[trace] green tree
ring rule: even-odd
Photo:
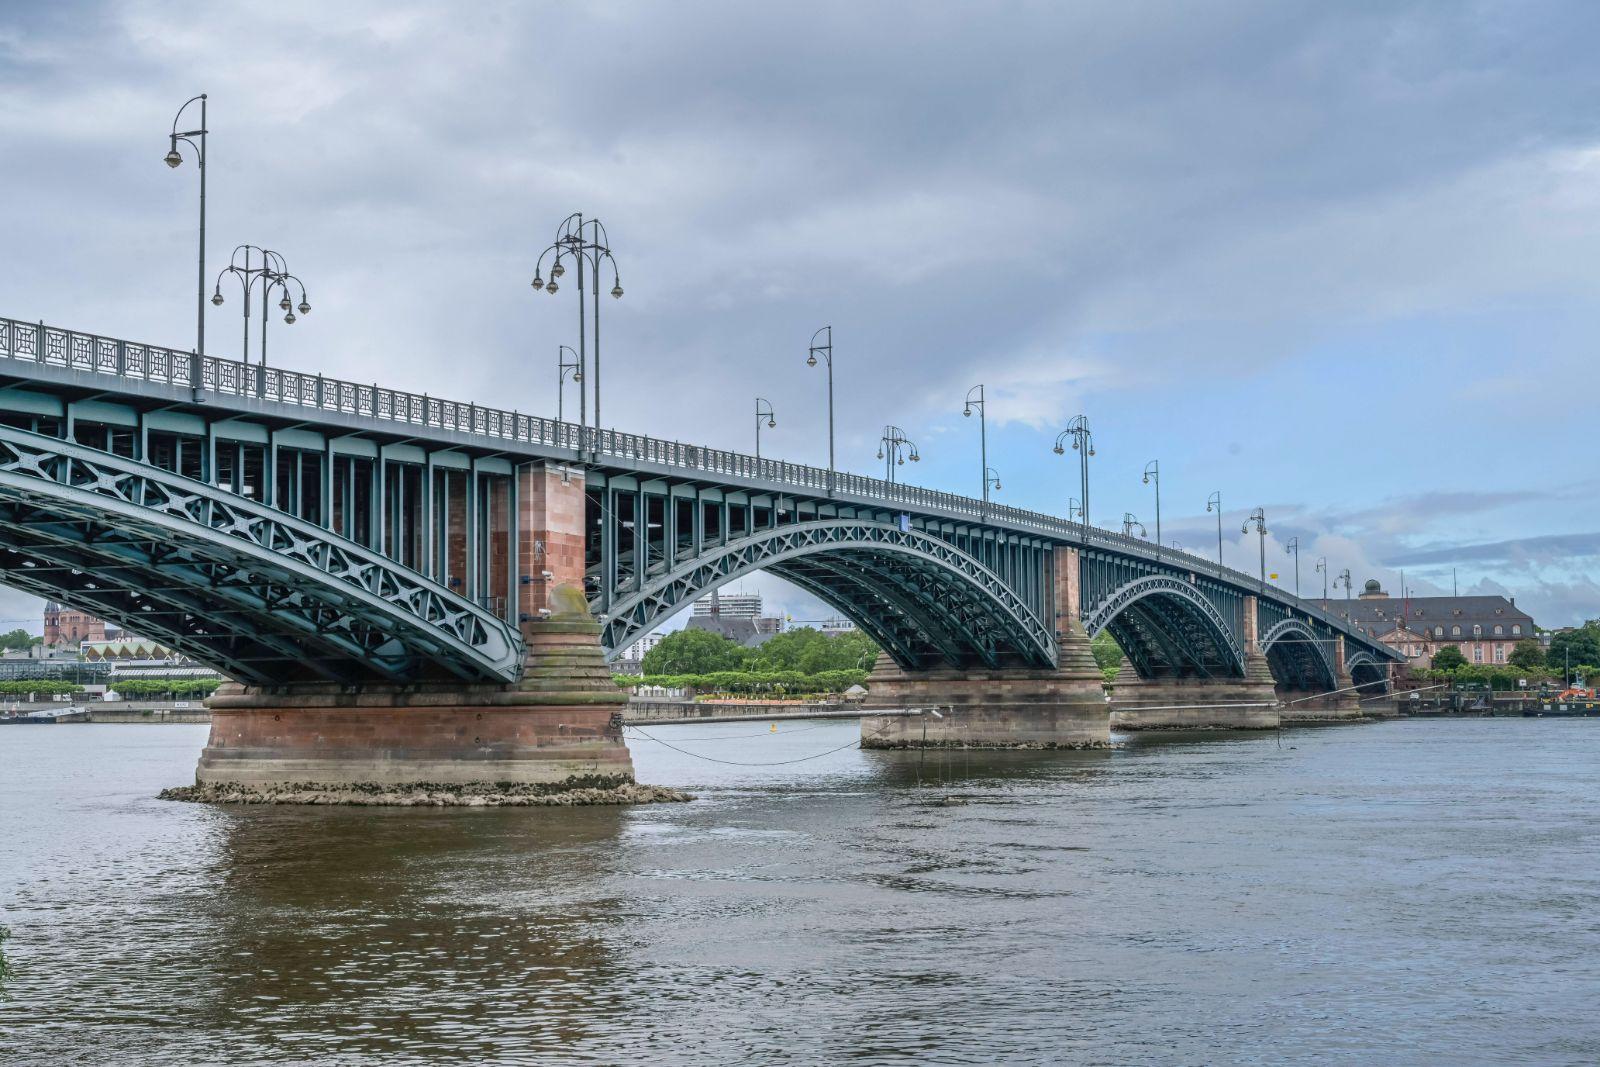
[[[24,629],[18,628],[6,633],[0,634],[0,649],[11,650],[25,650],[41,640],[30,634]]]
[[[1432,669],[1446,671],[1466,666],[1466,659],[1459,649],[1453,645],[1448,645],[1438,650],[1433,656],[1431,663]]]
[[[1103,671],[1116,668],[1120,665],[1123,654],[1121,649],[1108,630],[1102,630],[1091,639],[1092,651],[1097,664]]]
[[[708,674],[715,672],[741,670],[745,665],[750,653],[739,644],[719,634],[704,630],[686,629],[668,635],[642,658],[641,668],[644,675]]]
[[[875,642],[867,635],[858,631],[829,635],[810,627],[799,627],[771,637],[751,652],[748,668],[754,671],[797,671],[807,676],[829,671],[869,669],[879,650]]]
[[[1587,626],[1557,632],[1552,637],[1546,656],[1546,663],[1549,669],[1559,675],[1570,663],[1573,668],[1580,666],[1600,663],[1600,639],[1595,630]]]
[[[1509,665],[1528,671],[1538,671],[1544,669],[1547,663],[1544,649],[1536,639],[1526,639],[1517,642],[1508,659]]]

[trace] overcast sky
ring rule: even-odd
[[[1155,534],[1153,494],[1139,472],[1160,460],[1164,537],[1215,552],[1208,493],[1222,491],[1226,561],[1254,571],[1258,546],[1239,532],[1248,508],[1266,507],[1269,567],[1292,589],[1288,538],[1300,538],[1302,592],[1321,594],[1313,562],[1429,592],[1508,591],[1545,626],[1600,615],[1596,341],[1600,341],[1600,6],[1589,3],[825,4],[122,3],[5,5],[0,31],[2,315],[185,347],[193,345],[196,171],[161,165],[173,112],[190,94],[210,93],[209,258],[213,272],[242,241],[276,247],[308,286],[314,313],[271,336],[272,363],[553,415],[556,345],[575,341],[574,298],[532,292],[533,260],[569,211],[605,220],[628,294],[603,308],[605,421],[630,430],[748,450],[756,395],[777,407],[763,453],[826,462],[824,380],[804,363],[808,338],[823,323],[835,327],[840,466],[871,473],[881,426],[904,426],[924,456],[908,479],[976,494],[978,426],[960,413],[969,386],[988,385],[990,462],[1002,473],[1004,502],[1060,513],[1076,490],[1076,465],[1049,450],[1066,418],[1087,413],[1096,434],[1092,518],[1111,526],[1130,510]],[[208,312],[209,351],[238,354],[238,301]],[[813,618],[822,608],[763,580],[784,609]],[[9,593],[0,612],[36,624],[37,601]]]

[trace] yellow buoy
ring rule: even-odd
[[[770,731],[768,732],[776,733],[777,729],[776,722],[770,724]]]

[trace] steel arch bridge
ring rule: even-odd
[[[948,542],[918,530],[860,519],[811,521],[766,530],[703,551],[617,599],[606,614],[605,644],[620,650],[705,593],[758,570],[766,570],[804,587],[843,611],[905,667],[978,662],[992,668],[1007,665],[1047,667],[1056,663],[1055,633],[1016,592],[985,565]]]
[[[901,667],[1040,668],[1055,663],[1062,615],[1080,611],[1090,632],[1111,631],[1143,677],[1239,678],[1255,634],[1283,685],[1325,687],[1337,674],[1333,648],[1343,638],[1349,670],[1377,676],[1400,656],[1334,612],[1197,556],[1039,513],[904,484],[594,427],[8,319],[0,319],[0,574],[5,582],[94,611],[243,680],[267,684],[313,677],[347,682],[514,679],[523,654],[518,628],[538,610],[547,582],[580,582],[610,656],[696,597],[755,569],[769,570],[822,598],[875,637]],[[1076,575],[1056,573],[1064,558],[1075,560]]]
[[[7,583],[47,597],[61,597],[219,668],[240,681],[267,683],[295,674],[345,682],[450,677],[473,681],[513,681],[521,667],[521,638],[509,624],[361,546],[278,512],[168,472],[74,444],[0,426],[0,552]]]

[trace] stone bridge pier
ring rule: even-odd
[[[1280,725],[1278,698],[1270,665],[1259,643],[1256,597],[1245,596],[1243,611],[1243,677],[1211,676],[1160,676],[1148,679],[1138,678],[1126,656],[1113,689],[1111,724],[1117,730],[1186,729],[1273,729]]]
[[[433,680],[405,684],[308,682],[266,686],[224,685],[208,702],[213,717],[210,738],[196,769],[199,785],[236,785],[262,791],[298,786],[404,788],[422,786],[536,786],[554,791],[581,786],[611,787],[633,782],[633,767],[620,727],[626,694],[613,684],[600,642],[600,625],[589,614],[583,594],[585,496],[582,473],[553,464],[528,463],[516,471],[520,632],[526,648],[520,678],[507,684]]]
[[[1110,746],[1109,712],[1102,681],[1081,618],[1078,549],[1058,546],[1054,551],[1057,663],[1055,669],[902,669],[881,653],[868,682],[867,714],[861,721],[862,748],[974,747],[983,748],[1093,748]],[[927,713],[929,709],[939,709],[940,718]],[[916,708],[924,714],[905,714]]]

